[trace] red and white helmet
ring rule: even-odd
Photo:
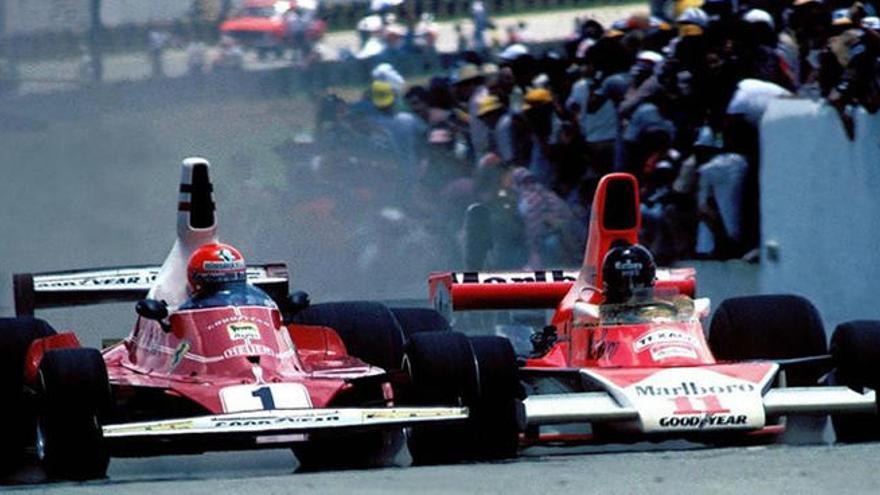
[[[208,284],[216,284],[232,282],[243,282],[247,280],[246,267],[245,261],[241,253],[231,245],[219,243],[212,243],[200,247],[193,252],[188,262],[187,273],[190,286],[193,291],[198,291]]]

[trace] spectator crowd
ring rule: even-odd
[[[480,268],[514,269],[578,264],[582,257],[592,196],[600,178],[610,172],[630,172],[641,181],[642,240],[664,264],[681,258],[756,259],[759,233],[758,177],[761,165],[758,126],[771,98],[821,98],[835,109],[849,138],[855,135],[853,112],[860,107],[873,114],[880,106],[877,65],[880,54],[880,2],[841,0],[708,0],[699,7],[688,8],[674,18],[639,13],[605,26],[592,19],[581,19],[562,49],[538,52],[514,38],[500,47],[478,40],[466,48],[451,71],[410,85],[389,62],[377,65],[361,99],[349,102],[331,94],[324,97],[317,115],[317,145],[324,152],[315,166],[326,179],[356,170],[367,187],[383,191],[383,200],[400,208],[382,213],[390,220],[417,219],[434,246],[465,246],[463,225],[473,220],[475,203],[483,204],[491,225],[489,254]],[[474,13],[482,23],[490,23],[481,4]],[[449,253],[451,263],[461,264],[462,251]]]

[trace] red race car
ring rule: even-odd
[[[178,238],[163,265],[16,275],[14,281],[17,318],[0,319],[0,391],[4,398],[0,452],[6,470],[25,458],[30,445],[50,479],[86,479],[104,477],[112,455],[137,456],[290,446],[304,468],[380,465],[389,461],[408,439],[414,462],[435,462],[434,447],[456,436],[462,443],[451,460],[507,457],[516,441],[519,390],[509,342],[500,338],[468,338],[444,328],[421,328],[419,322],[443,319],[431,309],[390,308],[371,302],[309,304],[303,292],[288,296],[287,268],[280,264],[247,266],[235,248],[218,243],[208,162],[201,159],[185,160],[178,203]],[[134,328],[125,339],[100,351],[81,347],[73,332],[58,333],[45,321],[31,317],[35,309],[139,300]],[[204,295],[209,281],[216,290]]]
[[[285,0],[248,0],[242,9],[232,18],[220,24],[220,34],[231,37],[244,47],[254,49],[261,59],[271,53],[280,58],[284,53],[286,46],[299,49],[309,47],[324,36],[326,29],[326,23],[317,17],[317,2],[310,0],[289,1]]]
[[[579,271],[553,270],[518,273],[459,272],[431,274],[429,285],[432,303],[456,328],[477,329],[512,338],[520,358],[519,376],[526,389],[524,443],[612,442],[682,438],[703,442],[772,441],[785,429],[785,418],[791,414],[831,415],[839,441],[880,439],[875,390],[880,383],[880,322],[846,322],[834,332],[830,354],[821,319],[812,304],[798,296],[757,296],[726,300],[718,308],[706,338],[701,320],[709,316],[709,300],[695,298],[696,286],[694,269],[656,269],[650,253],[636,243],[641,220],[637,180],[627,173],[604,176],[595,195],[584,262]]]

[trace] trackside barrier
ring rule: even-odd
[[[424,56],[408,54],[398,59],[330,61],[315,64],[307,69],[289,67],[218,74],[214,73],[199,77],[162,78],[106,83],[93,87],[72,85],[69,90],[46,94],[32,94],[4,98],[5,103],[21,110],[27,109],[33,117],[53,119],[60,115],[64,118],[75,118],[83,113],[112,112],[122,108],[129,109],[160,108],[179,105],[185,102],[215,100],[219,98],[237,100],[271,98],[303,92],[322,91],[329,87],[364,85],[368,82],[372,68],[379,63],[385,61],[395,64],[405,76],[439,74],[451,68],[458,55],[441,53],[440,55]],[[560,41],[530,44],[533,53],[539,53],[558,46]]]
[[[880,318],[877,288],[880,281],[880,262],[877,255],[880,244],[880,113],[871,116],[860,108],[855,114],[856,138],[851,142],[846,136],[836,112],[827,104],[805,100],[777,100],[772,102],[764,117],[761,127],[761,186],[762,256],[759,285],[761,291],[767,293],[799,293],[814,301],[824,318],[829,331],[843,320]]]

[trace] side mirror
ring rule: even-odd
[[[140,316],[150,320],[161,321],[168,317],[169,312],[166,302],[153,299],[144,299],[136,302],[136,313]]]
[[[711,300],[708,298],[699,298],[694,300],[694,310],[696,315],[698,319],[703,319],[708,318],[711,312]]]

